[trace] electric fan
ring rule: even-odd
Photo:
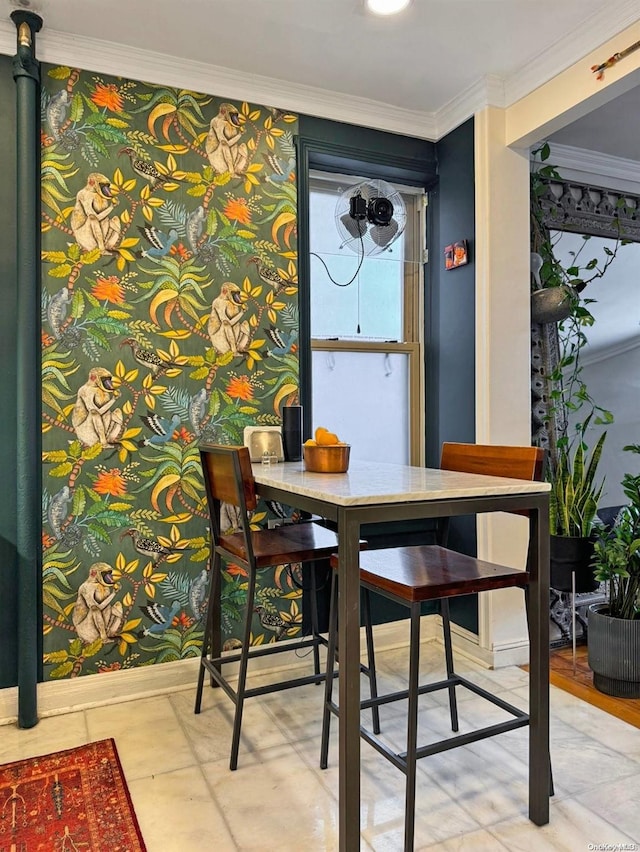
[[[343,191],[337,202],[335,212],[335,223],[342,242],[341,247],[349,247],[353,252],[367,256],[373,256],[387,250],[403,232],[406,224],[406,208],[401,195],[393,186],[381,179],[375,179],[362,182]]]

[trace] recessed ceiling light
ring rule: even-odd
[[[367,9],[377,15],[391,15],[399,12],[406,8],[410,4],[411,0],[366,0]]]

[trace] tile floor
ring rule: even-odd
[[[0,729],[0,763],[110,737],[115,739],[148,852],[236,852],[337,850],[337,724],[333,725],[329,768],[322,772],[318,766],[322,689],[311,686],[252,699],[246,704],[239,767],[233,774],[228,769],[232,704],[220,690],[206,690],[200,717],[193,714],[194,689],[46,718],[28,732],[8,725]],[[419,764],[415,848],[467,852],[510,850],[580,850],[640,848],[640,735],[638,730],[552,686],[552,757],[556,790],[549,825],[538,829],[527,820],[527,729],[522,729],[422,760]],[[404,796],[403,775],[363,742],[361,827],[362,849],[384,852],[402,851]],[[463,658],[457,668],[517,706],[527,706],[527,674],[517,667],[488,671]],[[423,738],[449,732],[445,692],[422,697],[420,727]],[[503,719],[503,712],[463,689],[459,706],[462,732],[473,723]],[[400,684],[407,651],[381,652],[378,663],[383,688]],[[384,734],[399,746],[404,729],[401,704],[381,708]],[[424,679],[440,676],[442,648],[432,643],[425,646],[422,662]]]

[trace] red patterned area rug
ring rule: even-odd
[[[6,764],[0,766],[0,852],[139,852],[145,852],[146,848],[142,838],[113,738],[106,739],[76,748]]]

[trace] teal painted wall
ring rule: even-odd
[[[439,175],[438,185],[430,197],[430,260],[427,277],[425,347],[427,395],[426,421],[428,466],[438,466],[441,446],[444,441],[475,442],[475,202],[474,143],[474,123],[472,118],[436,143]],[[476,554],[475,518],[458,518],[451,524],[449,542],[453,548],[471,554]],[[477,600],[476,595],[465,598],[451,600],[451,616],[455,622],[474,632],[478,631]],[[468,240],[469,264],[448,271],[444,266],[444,247],[460,239]]]
[[[427,422],[427,463],[431,466],[438,466],[442,441],[458,441],[467,442],[475,440],[475,259],[474,255],[475,223],[474,123],[470,120],[437,142],[438,170],[438,186],[430,195],[429,219],[431,260],[428,266],[428,283],[425,307],[426,318]],[[444,269],[444,247],[459,239],[467,239],[469,249],[469,264],[449,271]]]
[[[16,494],[13,485],[15,481],[16,425],[14,402],[16,395],[16,272],[15,249],[16,236],[15,213],[15,164],[16,160],[15,141],[15,85],[12,75],[12,60],[8,57],[0,55],[0,156],[3,166],[0,182],[0,289],[2,304],[0,315],[0,396],[6,409],[0,428],[0,468],[5,487],[0,490],[0,689],[17,683],[16,647],[17,615],[16,526]]]

